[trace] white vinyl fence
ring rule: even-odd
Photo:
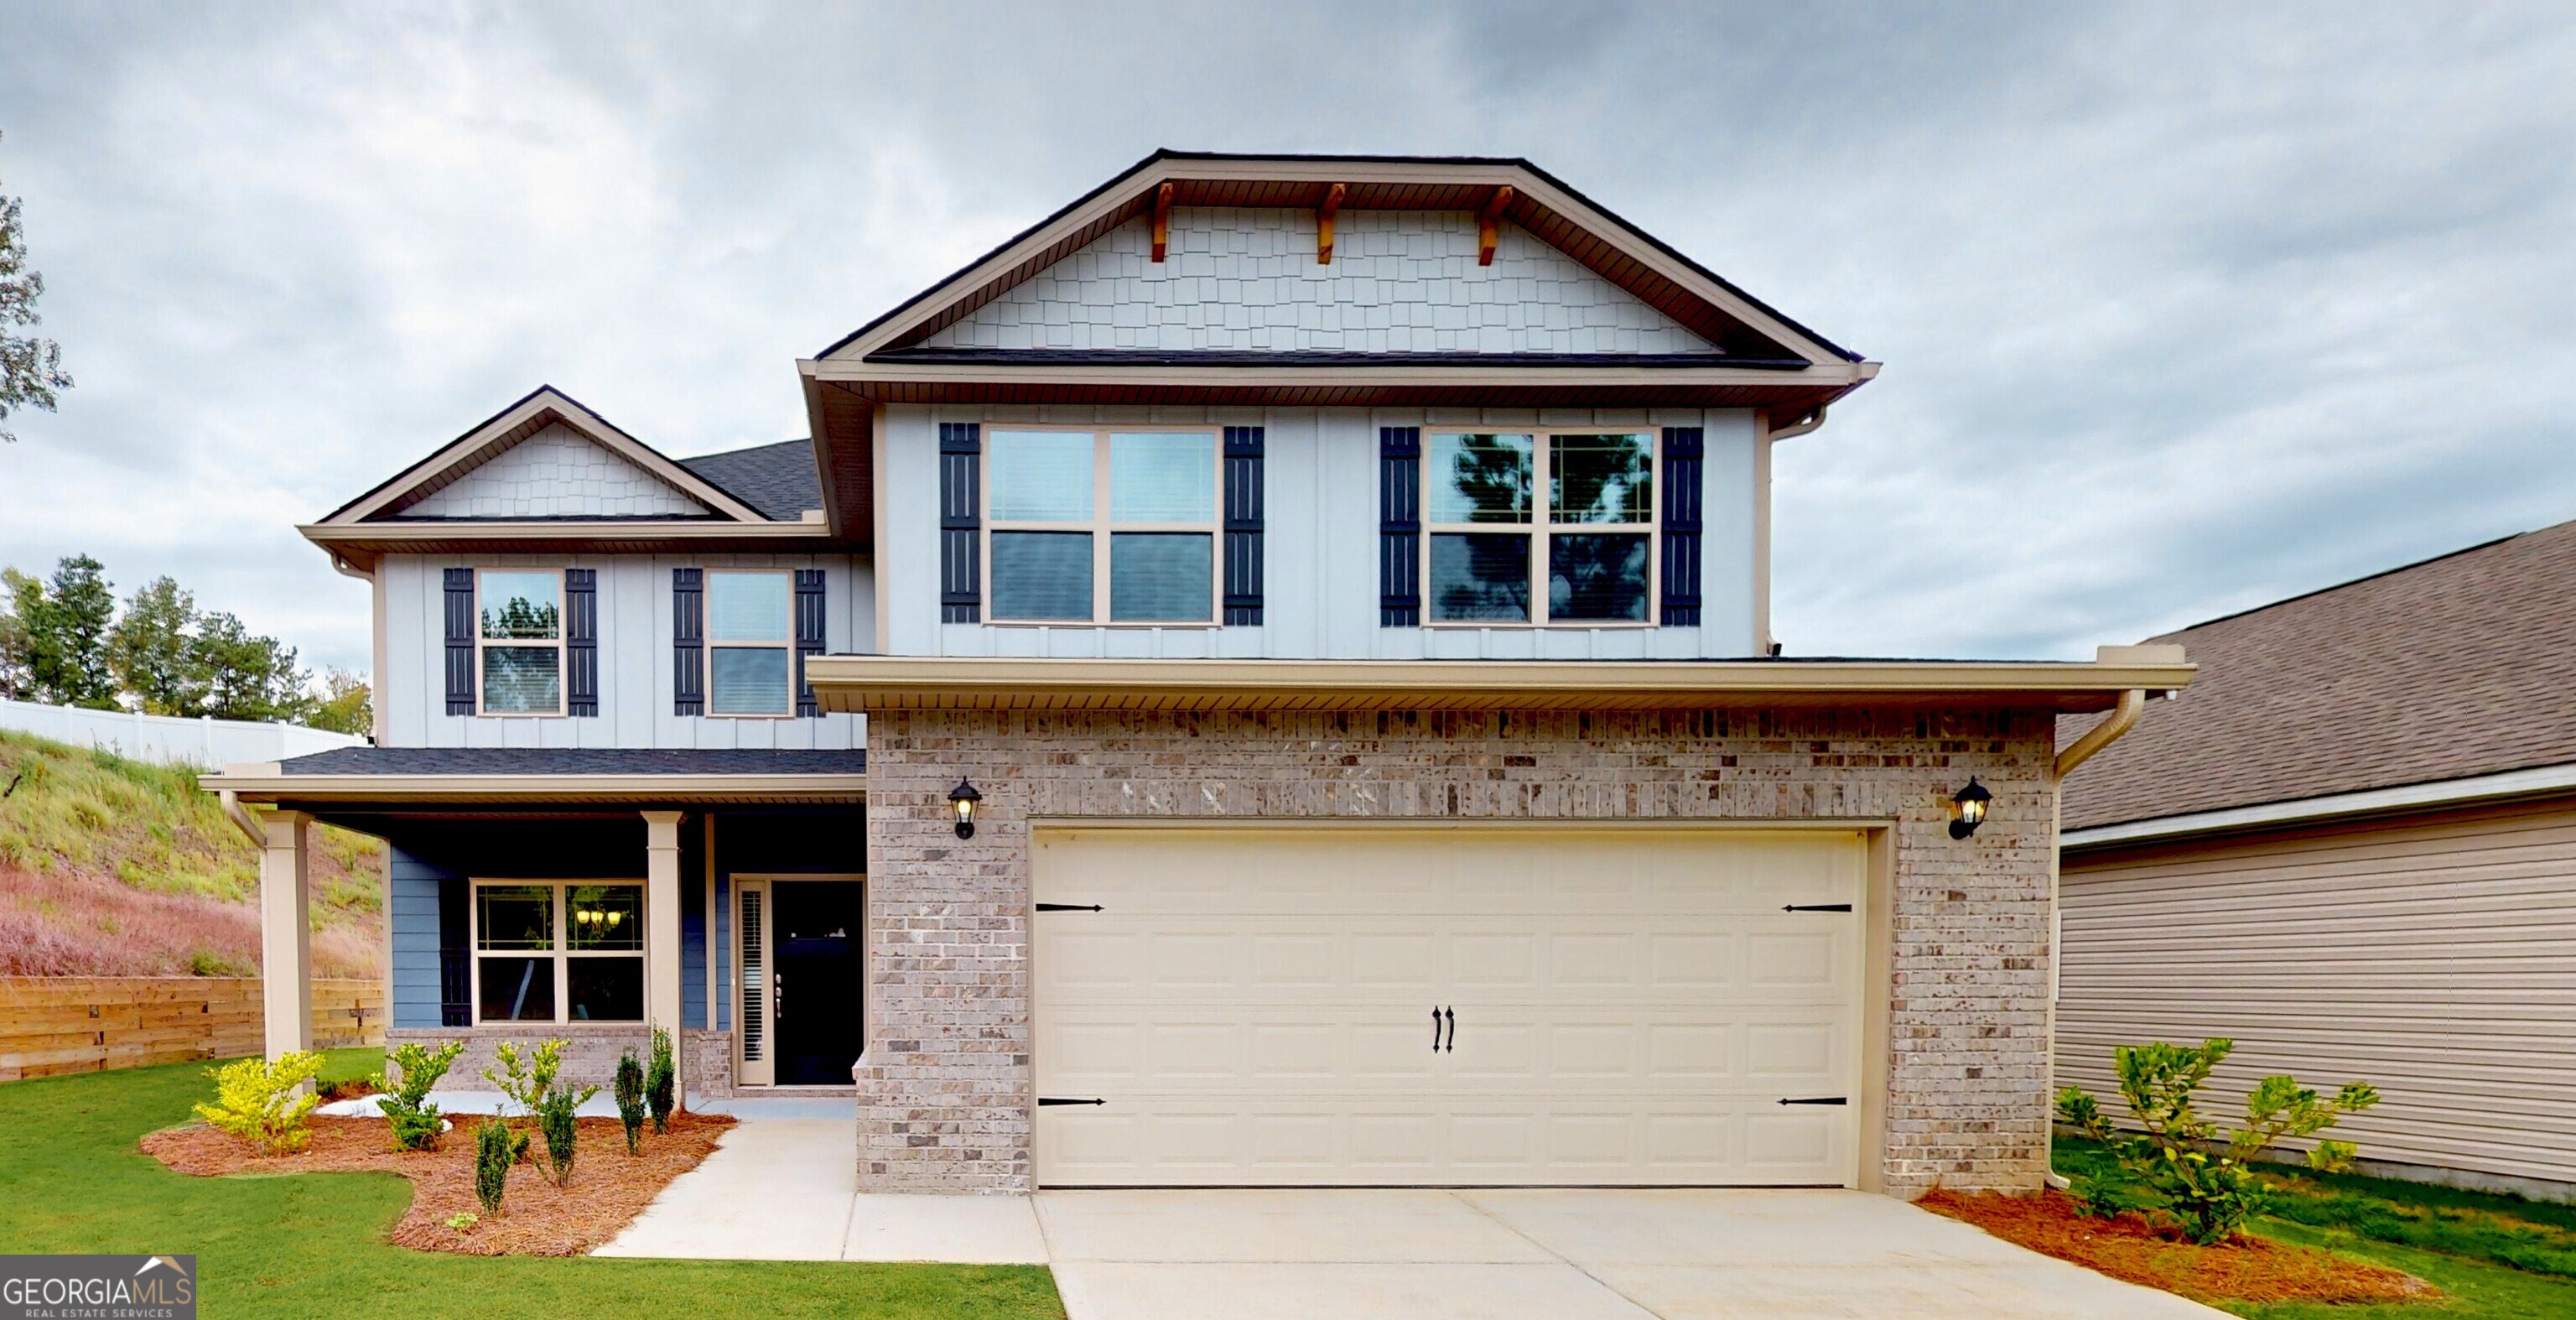
[[[190,764],[212,769],[234,762],[270,762],[342,747],[365,745],[365,738],[293,725],[207,719],[188,719],[0,700],[0,726],[77,746],[92,747],[132,759],[162,764]]]

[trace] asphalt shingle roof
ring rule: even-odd
[[[748,504],[768,518],[778,521],[800,521],[805,510],[823,508],[810,440],[797,440],[676,460],[682,466]]]
[[[856,774],[865,772],[864,750],[672,749],[384,748],[369,746],[340,748],[280,761],[280,772],[286,775],[595,775]]]
[[[2576,762],[2576,521],[2508,538],[2151,639],[2182,644],[2201,672],[2177,701],[2150,701],[2137,727],[2069,776],[2063,793],[2063,825],[2073,829]],[[2060,720],[2061,744],[2101,718],[2080,715]]]

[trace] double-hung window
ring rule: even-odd
[[[1216,546],[1221,495],[1217,432],[1210,430],[994,430],[988,436],[985,522],[990,570],[990,617],[997,622],[1100,624],[1213,624],[1217,618]]]
[[[1657,446],[1651,432],[1430,432],[1424,436],[1423,482],[1428,553],[1423,557],[1425,621],[1434,624],[1642,624],[1651,622],[1657,560],[1653,472]]]
[[[783,571],[710,570],[706,573],[708,713],[717,716],[793,716],[793,612],[790,574]]]
[[[564,661],[563,575],[559,570],[483,569],[477,573],[478,652],[482,713],[488,715],[563,715]]]
[[[476,882],[473,909],[477,1022],[640,1022],[644,1018],[643,887],[640,883]]]

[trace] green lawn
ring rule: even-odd
[[[2357,1175],[2322,1175],[2282,1166],[2275,1170],[2284,1180],[2272,1212],[2255,1223],[2257,1233],[2276,1240],[2315,1247],[2411,1273],[2441,1289],[2446,1297],[2436,1302],[2368,1305],[2232,1304],[2224,1309],[2253,1320],[2493,1320],[2576,1317],[2576,1207]],[[2055,1165],[2061,1173],[2101,1175],[2114,1168],[2105,1152],[2088,1141],[2059,1137]]]
[[[216,1320],[253,1316],[309,1317],[357,1312],[392,1317],[603,1315],[700,1319],[713,1315],[1062,1318],[1050,1274],[1042,1267],[715,1262],[467,1257],[394,1248],[381,1238],[409,1202],[409,1183],[389,1173],[203,1178],[175,1174],[135,1149],[140,1135],[187,1119],[190,1103],[212,1091],[199,1063],[0,1084],[0,1252],[196,1253],[205,1315]],[[335,1051],[325,1076],[357,1076],[378,1066],[377,1051]]]

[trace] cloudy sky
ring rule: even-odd
[[[326,664],[366,664],[365,592],[291,532],[542,382],[554,382],[667,452],[689,455],[802,434],[793,363],[1157,147],[1522,155],[1886,368],[1778,460],[1777,627],[1792,653],[2067,656],[2576,514],[2576,22],[2562,5],[2025,7],[1406,5],[722,6],[722,18],[669,17],[666,6],[76,6],[0,1],[0,190],[23,197],[46,323],[78,381],[58,415],[20,414],[0,459],[0,561],[33,570],[85,549],[125,588],[165,572]]]

